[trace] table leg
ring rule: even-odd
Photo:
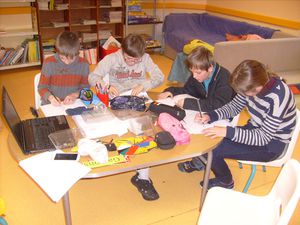
[[[205,172],[203,180],[203,184],[201,197],[200,204],[200,210],[202,207],[206,196],[208,185],[209,177],[211,168],[212,158],[212,151],[209,151],[207,154],[207,160]]]
[[[71,211],[70,209],[69,194],[67,191],[66,193],[63,197],[63,205],[64,209],[65,221],[66,225],[72,225]]]

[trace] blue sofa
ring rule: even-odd
[[[251,24],[244,22],[228,19],[221,17],[216,16],[206,13],[199,14],[197,13],[171,13],[165,17],[163,27],[163,33],[164,37],[165,45],[172,48],[177,52],[181,52],[185,44],[194,39],[199,39],[213,45],[218,42],[226,41],[225,36],[227,32],[234,35],[255,34],[259,35],[264,38],[267,39],[271,38],[273,34],[276,30],[269,28]]]

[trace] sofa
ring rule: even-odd
[[[220,42],[215,44],[214,56],[214,60],[232,72],[237,65],[242,61],[246,59],[252,59],[257,60],[263,63],[268,66],[270,70],[276,73],[287,81],[288,84],[295,84],[300,83],[300,37],[292,37],[288,38],[284,38],[274,39],[241,41],[225,42]]]
[[[226,41],[226,33],[234,35],[256,34],[266,39],[272,38],[272,37],[276,30],[266,27],[259,26],[244,22],[229,19],[216,16],[206,13],[196,14],[198,13],[171,13],[165,17],[163,26],[163,30],[164,42],[166,47],[165,52],[165,54],[169,54],[166,51],[173,50],[173,54],[169,56],[174,59],[174,53],[181,52],[185,44],[194,39],[199,39],[212,45],[215,45],[216,43]]]
[[[265,27],[254,25],[247,23],[223,18],[205,13],[199,14],[177,13],[173,13],[166,16],[163,27],[165,45],[164,54],[173,60],[181,52],[184,45],[193,39],[200,39],[214,46],[214,60],[232,72],[235,67],[244,59],[254,59],[260,61],[268,66],[272,70],[287,80],[287,83],[291,84],[300,83],[300,37],[296,37],[280,31]],[[225,41],[226,32],[234,35],[253,34],[257,34],[266,39],[261,40]],[[172,69],[168,78],[171,81],[185,82],[188,77],[180,77]]]

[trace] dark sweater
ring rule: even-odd
[[[175,96],[181,94],[189,94],[197,99],[190,98],[186,98],[184,102],[183,108],[198,111],[197,98],[200,102],[202,111],[207,112],[221,107],[232,100],[235,95],[234,91],[229,85],[229,71],[222,67],[216,63],[214,71],[212,77],[212,79],[208,87],[208,91],[205,91],[204,84],[199,82],[191,75],[183,87],[170,87],[164,90],[171,92]]]

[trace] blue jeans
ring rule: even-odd
[[[229,168],[224,159],[226,158],[229,159],[243,160],[254,161],[267,162],[275,159],[279,157],[282,153],[286,147],[286,143],[281,142],[277,140],[273,140],[265,146],[252,146],[244,144],[234,142],[228,139],[224,138],[221,142],[213,151],[213,156],[211,169],[215,176],[217,178],[226,183],[229,183],[232,179],[232,175]],[[243,127],[251,130],[254,127],[250,124],[248,124]]]

